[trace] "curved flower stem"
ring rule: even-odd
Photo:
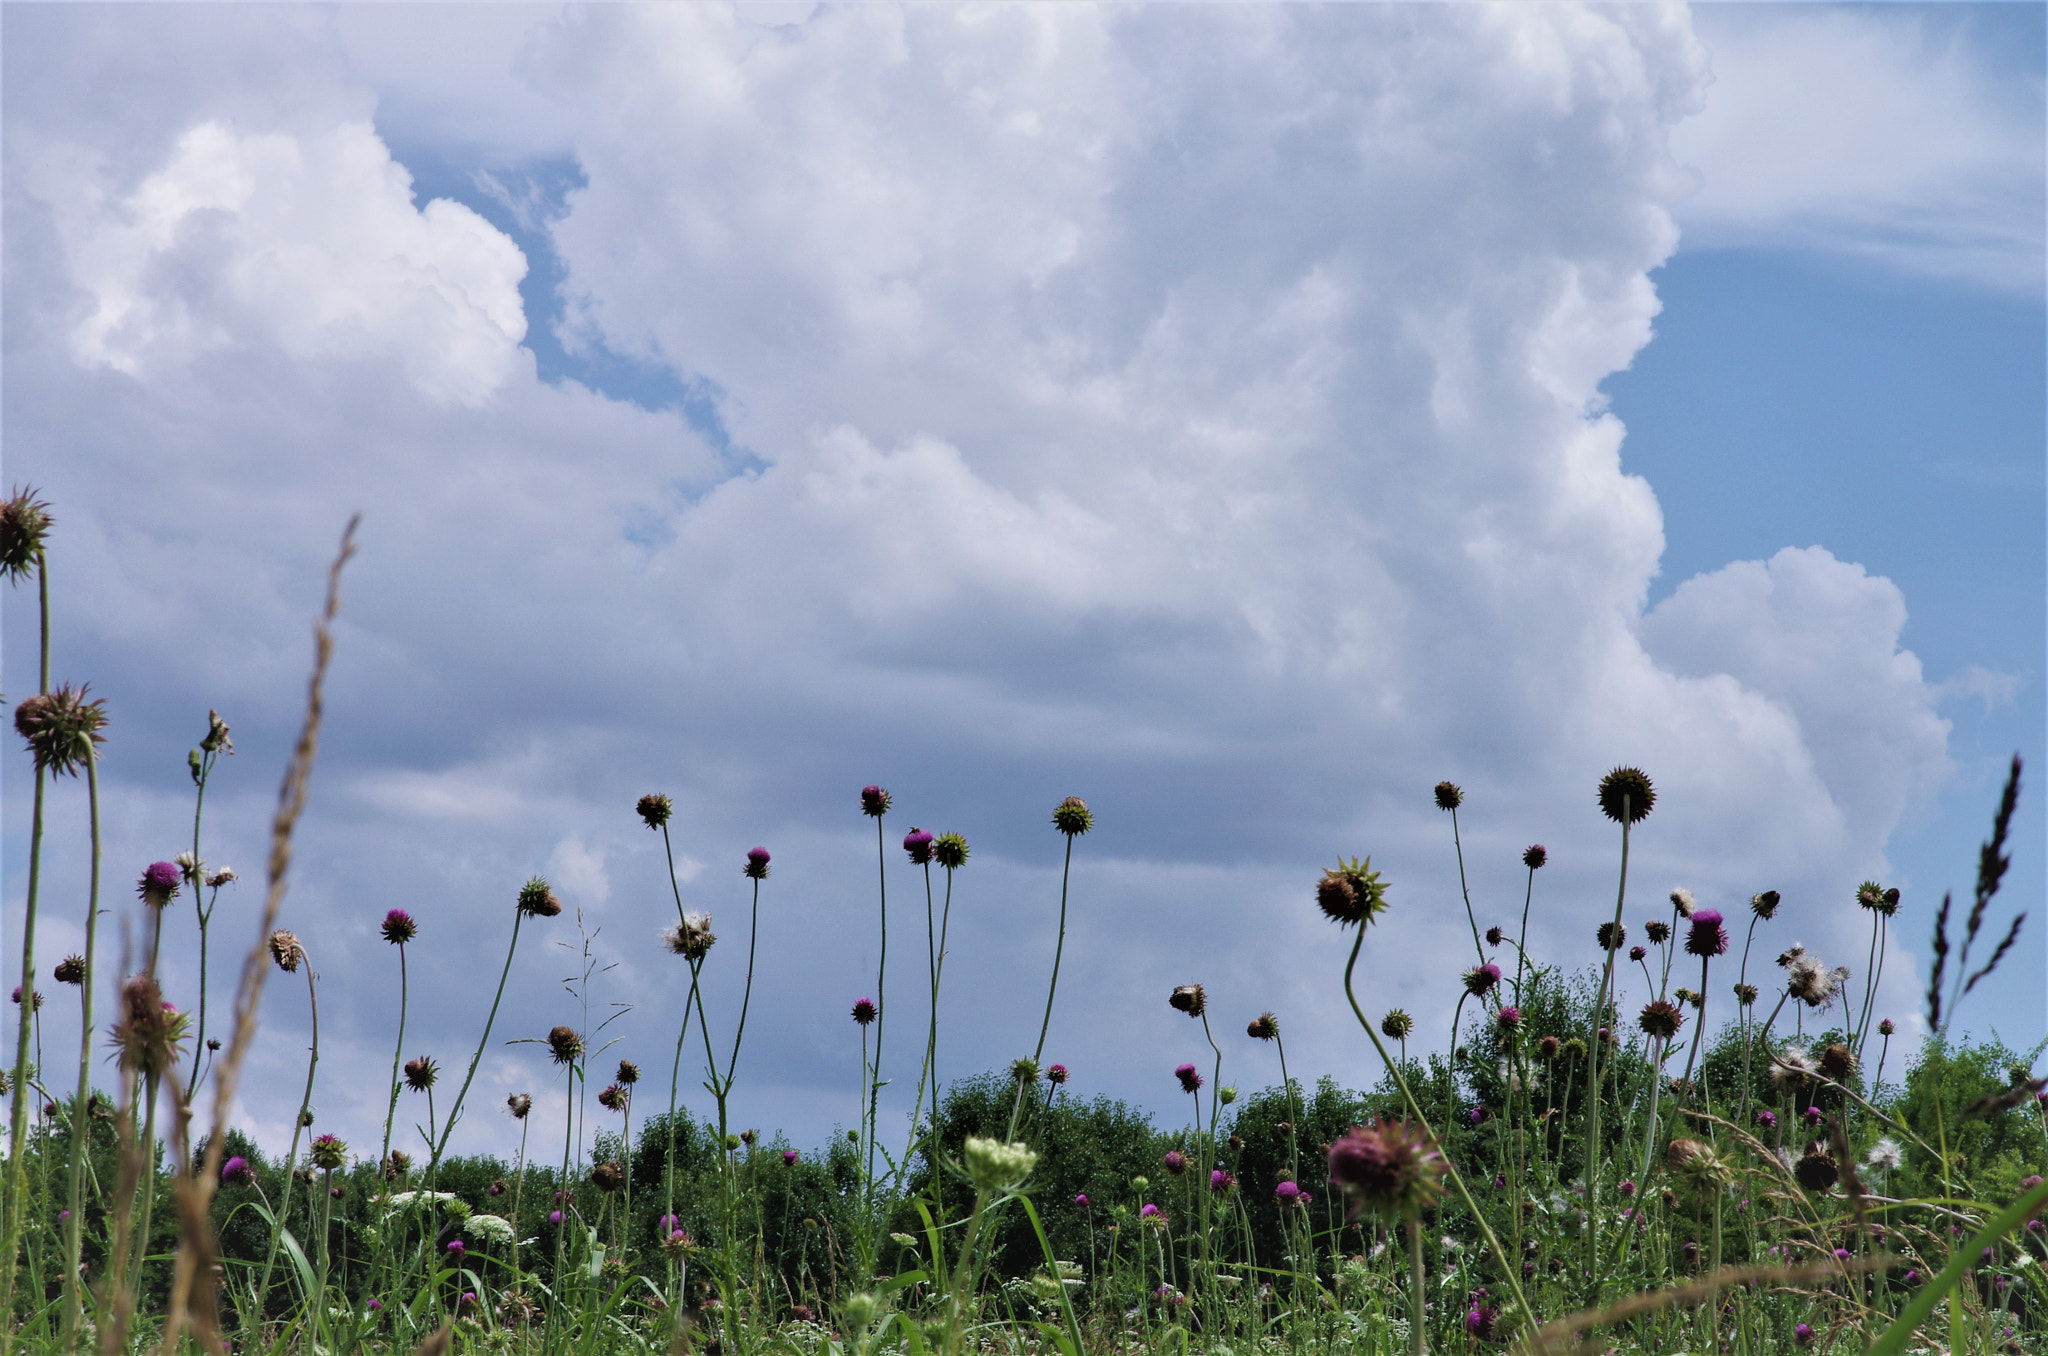
[[[936,1015],[937,997],[942,984],[950,915],[950,904],[953,882],[953,868],[946,869],[946,886],[940,917],[937,959],[934,975],[933,1023],[930,1035],[931,1091],[932,1124],[936,1132],[940,1114],[940,1085],[936,1065]]]
[[[82,1259],[83,1188],[86,1162],[85,1145],[91,1134],[90,1105],[90,1062],[93,1022],[94,958],[103,844],[99,808],[96,751],[86,759],[91,841],[91,862],[88,906],[85,924],[85,975],[81,987],[81,1026],[78,1087],[71,1122],[73,1127],[68,1178],[69,1219],[66,1223],[66,1281],[67,1301],[64,1320],[66,1346],[75,1332],[82,1314],[84,1282],[80,1274]]]
[[[1597,1288],[1599,1218],[1597,1209],[1600,1154],[1600,1123],[1599,1068],[1602,1043],[1597,1030],[1606,1012],[1613,975],[1625,898],[1631,823],[1629,797],[1625,792],[1622,796],[1622,842],[1620,876],[1613,924],[1615,944],[1607,947],[1602,981],[1593,1013],[1594,1031],[1589,1044],[1585,1100],[1587,1104],[1587,1136],[1584,1150],[1587,1212],[1587,1268]]]
[[[1457,810],[1454,805],[1450,811],[1452,818],[1454,841],[1460,877],[1461,891],[1467,912],[1479,965],[1485,963],[1485,953],[1476,924],[1476,917],[1470,900],[1457,817]]]
[[[293,1188],[297,1148],[308,1121],[318,1058],[318,1030],[317,997],[314,969],[310,958],[302,949],[302,963],[306,969],[311,1017],[311,1039],[307,1079],[300,1109],[295,1119],[294,1132],[287,1158],[285,1183],[275,1215],[260,1281],[256,1294],[256,1310],[259,1320],[266,1306],[269,1280],[278,1246],[287,1223],[294,1194]]]
[[[677,1111],[680,1061],[692,1015],[692,1004],[696,999],[699,984],[701,959],[689,962],[691,974],[691,991],[686,997],[684,1016],[679,1032],[672,1071],[667,1138],[665,1149],[665,1213],[672,1216],[674,1212],[674,1172],[673,1163],[675,1136],[675,1119]]]
[[[399,1094],[399,1084],[409,993],[409,987],[405,945],[401,942],[398,946],[401,968],[401,999],[397,1040],[392,1069],[386,1121],[384,1125],[380,1164],[388,1160],[392,1131]]]
[[[1201,1217],[1200,1252],[1203,1265],[1203,1285],[1205,1290],[1213,1289],[1214,1269],[1211,1265],[1211,1191],[1210,1174],[1214,1167],[1220,1130],[1221,1052],[1211,1033],[1205,1006],[1200,1015],[1205,1037],[1215,1054],[1211,1084],[1210,1126],[1208,1136],[1200,1141],[1202,1148],[1202,1164],[1195,1186],[1202,1202]]]
[[[1517,952],[1517,967],[1515,983],[1516,1007],[1523,1007],[1523,979],[1526,957],[1527,925],[1533,893],[1533,880],[1536,867],[1528,867],[1528,879],[1525,891],[1525,903],[1520,926],[1515,941]]]
[[[1289,1112],[1289,1122],[1292,1128],[1289,1137],[1290,1180],[1299,1181],[1298,1141],[1301,1128],[1301,1123],[1294,1096],[1294,1087],[1288,1073],[1284,1052],[1284,1042],[1276,1029],[1274,1038],[1283,1076],[1283,1089]]]
[[[1702,955],[1702,975],[1699,1004],[1695,1014],[1695,1034],[1691,1046],[1685,1071],[1681,1079],[1689,1084],[1700,1046],[1701,1038],[1706,1021],[1708,971],[1710,959]]]
[[[1738,1125],[1747,1127],[1748,1109],[1750,1092],[1749,1065],[1749,1055],[1759,1038],[1768,1043],[1769,1032],[1789,996],[1789,990],[1782,994],[1770,1017],[1766,1020],[1760,1031],[1753,1029],[1750,1038],[1745,1047],[1745,1072],[1741,1097],[1736,1120]]]
[[[927,1043],[910,1120],[910,1138],[901,1162],[907,1164],[918,1140],[918,1122],[923,1112],[925,1087],[931,1081],[937,1026],[938,974],[938,949],[934,901],[929,860],[922,865],[927,900],[928,975],[930,986],[930,1001]],[[936,1129],[936,1114],[931,1125]]]
[[[1423,1130],[1433,1140],[1439,1139],[1414,1096],[1401,1067],[1391,1059],[1378,1034],[1361,1009],[1353,988],[1353,974],[1362,946],[1365,929],[1361,926],[1345,969],[1344,984],[1346,995],[1356,1018],[1394,1078],[1405,1104]],[[1533,1315],[1520,1284],[1519,1269],[1508,1256],[1482,1213],[1457,1167],[1446,1157],[1445,1172],[1481,1232],[1514,1298],[1516,1314]]]
[[[1072,847],[1075,836],[1068,834],[1066,841],[1063,869],[1060,912],[1054,964],[1048,991],[1048,997],[1040,1033],[1033,1057],[1034,1061],[1041,1060],[1047,1036],[1063,951],[1066,923]]]
[[[737,1059],[744,1033],[751,992],[758,930],[758,909],[760,882],[757,877],[753,881],[753,896],[749,940],[749,952],[742,1004],[733,1045],[725,1074],[720,1083],[722,1100],[733,1085]],[[714,1067],[713,1078],[718,1078]]]
[[[457,1095],[451,1104],[451,1110],[432,1149],[427,1171],[428,1189],[433,1188],[435,1173],[460,1114],[462,1105],[488,1043],[502,999],[524,917],[524,911],[515,911],[515,922],[500,979],[482,1036]]]

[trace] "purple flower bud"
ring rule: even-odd
[[[1045,1072],[1046,1081],[1056,1087],[1063,1085],[1068,1081],[1069,1071],[1063,1063],[1053,1063]]]
[[[1839,1261],[1846,1262],[1851,1258],[1851,1253],[1845,1248],[1838,1248],[1834,1250],[1834,1256]]]
[[[564,1216],[562,1211],[558,1209],[550,1211],[547,1220],[552,1225],[560,1225],[563,1221]]]
[[[1190,1094],[1197,1092],[1203,1085],[1203,1080],[1193,1063],[1185,1063],[1175,1067],[1175,1075],[1184,1091]]]
[[[466,1246],[461,1239],[452,1240],[446,1245],[446,1249],[458,1264],[462,1261],[466,1250]]]
[[[1146,1203],[1141,1206],[1139,1214],[1140,1219],[1159,1218],[1163,1217],[1163,1213],[1156,1204]]]
[[[1621,1196],[1625,1198],[1632,1197],[1636,1190],[1636,1184],[1630,1179],[1624,1179],[1617,1188]]]
[[[860,796],[863,814],[873,817],[880,817],[886,813],[891,803],[891,798],[888,792],[879,786],[870,784],[862,789]]]
[[[1488,945],[1497,947],[1504,939],[1504,931],[1500,926],[1496,925],[1489,928],[1484,935]]]
[[[221,1170],[221,1180],[224,1185],[247,1185],[255,1181],[255,1173],[244,1156],[236,1155],[227,1159],[223,1164]]]
[[[380,1311],[383,1307],[382,1301],[374,1297],[367,1300],[366,1305],[366,1309],[370,1312],[375,1312]]]
[[[148,866],[138,881],[137,894],[145,904],[157,908],[167,906],[180,891],[183,873],[175,863],[160,861]]]
[[[1177,1150],[1167,1150],[1163,1158],[1163,1165],[1166,1171],[1174,1175],[1180,1175],[1185,1173],[1187,1166],[1187,1161],[1184,1154]]]
[[[1522,1015],[1519,1009],[1513,1006],[1503,1006],[1497,1014],[1500,1025],[1511,1030],[1518,1028],[1521,1022]]]
[[[1547,858],[1547,852],[1544,846],[1540,844],[1533,844],[1526,848],[1522,858],[1526,867],[1532,870],[1540,868],[1546,864]]]
[[[1803,1112],[1803,1118],[1809,1126],[1819,1126],[1825,1118],[1823,1112],[1818,1106],[1810,1106]]]
[[[1777,1123],[1777,1118],[1773,1112],[1768,1110],[1760,1110],[1756,1115],[1757,1124],[1767,1129],[1775,1127]]]
[[[1815,1340],[1813,1329],[1807,1324],[1802,1322],[1796,1325],[1794,1329],[1794,1340],[1796,1345],[1803,1348],[1812,1346]]]
[[[1221,1193],[1229,1191],[1237,1183],[1234,1175],[1220,1168],[1212,1170],[1210,1184],[1212,1192]]]
[[[783,1160],[786,1166],[794,1166],[799,1160],[799,1156],[798,1151],[792,1149],[783,1150]]]
[[[762,846],[756,846],[747,852],[747,863],[743,872],[746,877],[758,880],[768,877],[771,856],[768,850]]]
[[[396,945],[402,945],[413,939],[417,932],[416,922],[408,912],[402,909],[395,908],[388,911],[380,927],[380,933],[387,942]]]
[[[878,1015],[878,1008],[871,998],[863,997],[856,1000],[852,1008],[852,1016],[856,1023],[864,1027],[875,1021]]]
[[[1640,962],[1646,957],[1647,952],[1646,948],[1640,945],[1633,945],[1629,951],[1629,956],[1630,960]]]
[[[1484,963],[1465,972],[1464,979],[1465,987],[1472,996],[1482,996],[1492,990],[1502,978],[1500,967],[1491,963]]]
[[[1084,1193],[1075,1195],[1074,1204],[1080,1208],[1087,1209],[1090,1204],[1089,1197]]]

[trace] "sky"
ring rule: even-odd
[[[2043,12],[2039,6],[1717,7],[53,6],[3,7],[3,471],[51,501],[54,672],[106,698],[104,948],[140,928],[130,881],[192,842],[187,754],[217,707],[236,740],[208,788],[202,855],[241,871],[215,915],[212,994],[254,937],[270,808],[303,702],[310,622],[342,524],[358,511],[321,750],[283,916],[312,956],[321,1014],[316,1123],[375,1153],[397,1035],[399,959],[377,930],[387,908],[412,912],[404,1047],[458,1077],[477,1048],[527,876],[545,874],[569,911],[524,928],[456,1145],[515,1146],[503,1099],[523,1091],[558,1125],[566,1083],[529,1041],[568,1023],[649,1069],[635,1117],[665,1105],[688,974],[657,936],[681,903],[715,918],[704,1000],[715,1040],[731,1041],[747,972],[747,849],[771,849],[733,1118],[811,1146],[858,1114],[857,997],[882,995],[886,1125],[903,1134],[928,1012],[923,880],[897,844],[912,827],[964,833],[940,1006],[939,1071],[949,1081],[1032,1052],[1058,937],[1062,796],[1086,797],[1045,1060],[1172,1123],[1187,1114],[1170,1071],[1208,1045],[1164,1000],[1177,983],[1207,985],[1226,1084],[1278,1081],[1245,1021],[1277,1012],[1294,1072],[1367,1087],[1380,1071],[1340,987],[1348,942],[1313,907],[1322,869],[1370,853],[1393,903],[1364,941],[1359,1001],[1415,1014],[1421,1046],[1444,1046],[1474,948],[1440,779],[1463,786],[1458,833],[1478,927],[1505,925],[1540,963],[1579,971],[1614,900],[1621,837],[1594,802],[1608,768],[1640,764],[1659,798],[1630,841],[1630,929],[1683,886],[1746,929],[1752,893],[1783,893],[1747,964],[1753,978],[1795,940],[1850,968],[1859,1005],[1871,939],[1858,881],[1899,886],[1875,1008],[1917,1037],[1934,906],[1968,889],[2009,756],[2030,763],[2002,906],[2038,915],[1959,1024],[2025,1049],[2048,1033],[2041,901],[2044,623]],[[46,975],[82,939],[87,861],[83,788],[53,792],[37,949],[46,1047],[76,1049],[76,997]],[[305,976],[272,975],[235,1122],[281,1147],[306,1078]],[[6,970],[18,978],[31,780],[19,751],[4,763]],[[5,693],[33,690],[36,608],[18,588],[4,599]],[[166,915],[166,992],[197,998],[190,898]],[[880,976],[876,830],[858,791],[886,786],[887,975]],[[673,797],[675,873],[632,807],[648,791]],[[707,1113],[700,1048],[679,1061],[684,1105]],[[1709,976],[1709,1024],[1728,1016],[1732,957]]]

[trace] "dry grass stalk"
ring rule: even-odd
[[[193,1301],[202,1314],[211,1314],[216,1306],[215,1277],[211,1263],[210,1206],[219,1183],[227,1116],[237,1090],[239,1074],[255,1034],[258,1002],[270,967],[267,942],[277,923],[286,889],[295,826],[305,806],[323,715],[323,686],[333,648],[332,625],[338,613],[340,575],[353,553],[359,514],[350,519],[330,568],[324,611],[315,626],[315,655],[302,731],[283,776],[272,831],[265,905],[253,945],[246,956],[236,996],[232,1039],[215,1073],[213,1111],[206,1155],[199,1174],[181,1173],[179,1210],[183,1244],[177,1257],[160,1349],[164,1356],[174,1356]],[[222,1352],[218,1332],[203,1317],[194,1327],[209,1351]]]

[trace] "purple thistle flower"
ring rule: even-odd
[[[1163,1157],[1163,1165],[1167,1172],[1174,1175],[1180,1175],[1185,1173],[1187,1164],[1185,1155],[1177,1150],[1167,1150]]]
[[[137,887],[137,894],[145,904],[157,908],[165,907],[181,892],[182,872],[174,862],[159,861],[148,866],[141,875]]]
[[[408,912],[398,907],[388,911],[380,926],[380,933],[387,942],[396,945],[402,945],[413,939],[417,932],[416,922]]]
[[[1643,961],[1647,954],[1646,948],[1640,945],[1633,945],[1629,951],[1629,957],[1631,961],[1638,962]]]
[[[1219,1168],[1212,1170],[1210,1182],[1211,1191],[1219,1194],[1227,1192],[1235,1186],[1236,1182],[1234,1175],[1227,1171]]]
[[[1298,1184],[1291,1180],[1283,1180],[1276,1185],[1274,1193],[1277,1201],[1283,1208],[1299,1204],[1304,1198],[1304,1194]]]
[[[223,1164],[221,1170],[221,1180],[224,1185],[247,1185],[255,1181],[255,1173],[244,1156],[236,1155],[227,1159]]]
[[[1818,1106],[1810,1106],[1803,1112],[1803,1118],[1809,1126],[1819,1126],[1825,1118],[1823,1112]]]
[[[755,880],[765,879],[769,873],[770,852],[763,846],[756,846],[747,852],[747,865],[742,869],[745,876]]]
[[[1488,945],[1497,947],[1504,940],[1504,930],[1496,924],[1485,931],[1484,937]]]
[[[871,998],[863,997],[856,1000],[852,1007],[851,1013],[854,1021],[864,1027],[875,1021],[878,1014],[878,1008]]]
[[[445,1249],[451,1254],[455,1261],[459,1264],[463,1259],[467,1247],[461,1239],[450,1240]]]
[[[1156,1204],[1146,1203],[1141,1206],[1139,1214],[1140,1219],[1163,1218],[1163,1213]]]
[[[1079,1207],[1085,1209],[1089,1208],[1090,1204],[1089,1197],[1084,1193],[1075,1195],[1074,1204]]]
[[[798,1151],[791,1149],[783,1150],[783,1160],[786,1166],[794,1166],[799,1160],[799,1156]]]
[[[1777,1118],[1771,1110],[1760,1110],[1757,1114],[1756,1120],[1758,1125],[1767,1129],[1774,1128],[1777,1123]]]
[[[1183,1091],[1192,1094],[1198,1091],[1203,1085],[1202,1076],[1192,1063],[1185,1063],[1175,1067],[1175,1076],[1179,1081]]]
[[[1511,1005],[1502,1007],[1497,1014],[1500,1025],[1511,1030],[1518,1028],[1521,1022],[1522,1016],[1519,1008]]]
[[[1846,1262],[1850,1260],[1851,1254],[1848,1249],[1839,1247],[1834,1250],[1833,1254],[1838,1261]]]
[[[1632,1179],[1624,1179],[1618,1186],[1619,1194],[1625,1198],[1632,1197],[1636,1190],[1636,1185]]]
[[[862,789],[860,796],[863,814],[873,817],[880,817],[886,813],[891,803],[891,798],[888,792],[879,786],[870,784]]]
[[[1046,1070],[1045,1077],[1048,1083],[1056,1087],[1063,1085],[1068,1081],[1069,1071],[1063,1063],[1054,1063]]]
[[[557,1209],[549,1212],[547,1219],[550,1224],[559,1226],[563,1221],[564,1216],[561,1210]]]
[[[1815,1340],[1813,1329],[1807,1324],[1802,1322],[1795,1325],[1793,1333],[1794,1341],[1797,1346],[1803,1348],[1812,1346]]]
[[[1502,973],[1500,967],[1491,963],[1484,963],[1465,972],[1464,979],[1465,987],[1472,996],[1482,996],[1492,990],[1500,981]]]
[[[1525,849],[1522,859],[1526,867],[1532,870],[1540,868],[1547,863],[1547,852],[1543,844],[1534,844]]]
[[[381,1300],[373,1297],[366,1301],[366,1309],[370,1312],[375,1312],[380,1311],[383,1307]]]
[[[1691,917],[1685,949],[1690,954],[1704,958],[1719,956],[1725,953],[1729,945],[1729,938],[1725,928],[1723,916],[1717,909],[1696,909]]]
[[[927,831],[913,827],[903,840],[903,846],[912,864],[921,865],[927,864],[932,860],[933,852],[934,835]]]

